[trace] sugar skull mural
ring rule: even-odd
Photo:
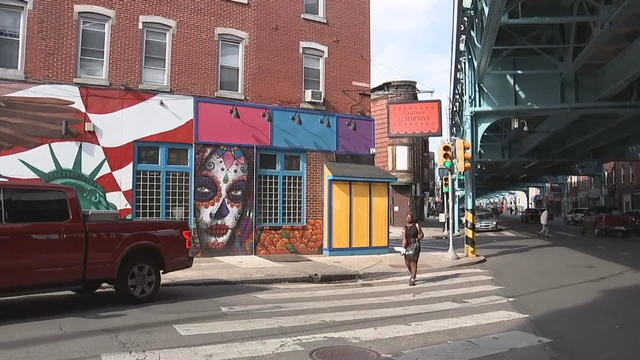
[[[201,255],[206,256],[219,255],[242,254],[253,253],[253,222],[252,201],[253,179],[252,175],[253,165],[253,150],[234,146],[210,145],[198,145],[196,150],[195,193],[195,216],[197,232],[197,244]]]

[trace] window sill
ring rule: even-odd
[[[248,4],[249,2],[249,0],[226,0],[228,1],[240,3],[244,4]]]
[[[318,104],[308,103],[305,102],[300,104],[300,108],[308,109],[321,110],[326,110],[326,106],[322,104]]]
[[[23,70],[16,69],[0,68],[0,78],[4,79],[13,80],[25,80],[25,76]]]
[[[239,100],[244,100],[246,99],[244,94],[240,93],[233,92],[227,91],[219,91],[215,92],[215,97],[227,98]]]
[[[308,20],[322,23],[326,24],[327,23],[327,19],[325,17],[321,17],[316,15],[304,13],[300,16],[304,19]]]
[[[139,87],[140,90],[146,90],[164,92],[171,92],[171,90],[170,86],[166,85],[143,84],[140,84]]]
[[[110,80],[105,79],[91,78],[74,78],[73,81],[74,83],[90,85],[110,86],[111,85],[109,81]]]

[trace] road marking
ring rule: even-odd
[[[469,294],[478,292],[491,291],[504,288],[500,286],[488,285],[431,291],[414,294],[403,294],[383,297],[365,298],[354,298],[324,301],[319,301],[315,299],[305,302],[272,304],[263,304],[225,307],[220,308],[223,313],[230,313],[263,312],[291,311],[324,308],[340,307],[375,304],[379,304],[427,299],[458,295]]]
[[[253,296],[264,299],[302,298],[307,297],[333,296],[342,295],[348,295],[352,296],[357,294],[379,292],[401,290],[407,290],[407,284],[395,284],[393,285],[363,287],[359,287],[344,289],[323,290],[311,291],[300,291],[288,292],[255,294]],[[494,277],[482,275],[478,275],[476,276],[470,276],[431,282],[423,282],[418,279],[418,288],[430,287],[446,285],[459,284],[468,282],[492,280]]]
[[[345,331],[285,338],[201,346],[193,346],[169,349],[107,354],[102,354],[102,360],[135,360],[142,359],[167,360],[224,360],[304,350],[299,344],[323,341],[342,340],[354,343],[426,334],[434,332],[463,328],[526,318],[529,315],[508,311],[495,311],[465,316],[430,320],[399,325],[391,325]]]
[[[240,320],[219,321],[177,325],[173,326],[182,336],[231,332],[290,327],[331,322],[351,321],[369,319],[376,319],[427,313],[471,307],[504,303],[514,300],[499,296],[489,296],[487,297],[470,299],[461,303],[449,302],[388,308],[376,312],[370,309],[328,313],[317,313],[267,318],[255,318]]]
[[[216,261],[217,260],[239,267],[244,268],[255,268],[276,267],[280,267],[284,265],[273,262],[260,257],[248,255],[249,256],[228,256],[216,257]]]
[[[578,236],[576,234],[560,231],[559,232],[555,232],[555,234],[569,237],[574,237]]]
[[[326,283],[305,283],[283,284],[279,284],[271,285],[270,288],[289,289],[307,288],[316,287],[333,287],[352,286],[356,285],[377,283],[399,281],[408,281],[408,275],[403,276],[367,280],[366,279],[356,282],[334,283],[336,284]],[[430,272],[418,274],[418,280],[443,276],[463,274],[467,274],[482,273],[488,271],[483,269],[456,269],[458,270],[453,270],[434,272]]]
[[[413,360],[418,359],[441,360],[468,360],[501,353],[514,349],[523,348],[549,342],[552,340],[531,334],[519,331],[510,331],[496,334],[443,344],[436,345],[414,350],[402,352],[399,357],[395,355],[393,360]]]

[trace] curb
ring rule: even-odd
[[[323,283],[350,280],[359,280],[363,275],[359,273],[339,273],[327,274],[315,273],[309,275],[262,278],[252,278],[233,280],[207,279],[197,280],[179,280],[167,283],[164,283],[160,286],[167,287],[194,286],[227,285],[267,284],[288,283]]]
[[[163,283],[161,287],[199,286],[230,285],[252,285],[286,283],[326,283],[340,281],[366,279],[393,275],[397,275],[399,271],[385,271],[387,272],[335,273],[326,274],[318,273],[296,276],[287,276],[264,278],[250,278],[234,280],[207,279],[197,280],[179,280],[167,283]],[[474,265],[485,262],[487,259],[483,256],[479,256],[472,260],[446,265],[428,269],[427,272],[436,270]]]

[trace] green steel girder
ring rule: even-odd
[[[483,181],[494,181],[504,176],[521,181],[528,176],[574,174],[581,172],[575,169],[582,163],[596,164],[591,173],[596,175],[602,162],[610,160],[640,159],[640,150],[632,145],[640,144],[640,61],[640,8],[640,0],[504,0],[472,0],[470,7],[464,7],[463,0],[459,0],[457,9],[453,80],[450,109],[450,127],[453,135],[473,139],[478,186],[483,186]],[[508,126],[513,118],[524,120],[529,130],[526,134],[521,128],[512,129]]]

